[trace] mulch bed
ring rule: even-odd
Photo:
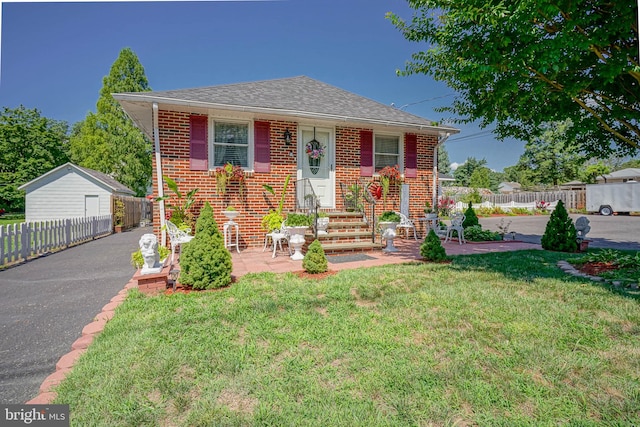
[[[581,272],[588,274],[592,276],[597,276],[604,272],[615,270],[619,269],[615,264],[602,262],[588,262],[580,266],[575,267]]]
[[[301,271],[295,271],[291,273],[303,279],[321,280],[325,278],[333,275],[337,273],[337,271],[333,271],[329,270],[323,273],[321,273],[311,274],[303,270],[299,270]]]

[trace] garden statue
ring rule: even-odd
[[[589,226],[589,222],[590,222],[588,218],[584,216],[577,218],[575,225],[578,240],[585,240],[586,238],[587,233],[590,231],[591,227]]]
[[[159,261],[158,243],[155,235],[150,233],[144,235],[140,238],[139,243],[140,248],[144,261],[140,274],[148,274],[157,273],[162,270],[162,266]]]

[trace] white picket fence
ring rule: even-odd
[[[97,217],[64,219],[41,222],[29,222],[0,226],[0,267],[40,256],[55,250],[59,250],[110,234],[113,228],[111,215]]]
[[[487,208],[489,209],[497,207],[506,212],[510,211],[513,209],[525,209],[533,211],[537,208],[537,202],[525,203],[519,203],[514,201],[507,203],[494,203],[487,201],[477,204],[472,204],[473,209],[476,210],[480,208]],[[454,210],[459,211],[465,211],[468,207],[468,203],[456,202]],[[546,211],[553,211],[559,201],[557,200],[551,202],[547,202]]]

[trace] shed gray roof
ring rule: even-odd
[[[604,175],[604,179],[601,175],[596,178],[599,181],[604,181],[606,177],[606,179],[636,179],[640,177],[640,168],[626,168]]]
[[[304,118],[322,119],[354,123],[363,123],[437,132],[458,133],[458,129],[438,125],[432,121],[412,114],[305,76],[297,77],[178,90],[113,94],[114,98],[120,102],[128,113],[146,133],[151,130],[150,104],[154,102],[158,104],[241,111]],[[145,105],[149,112],[145,114],[138,110]]]
[[[65,168],[71,168],[87,175],[100,182],[116,193],[134,195],[134,191],[133,191],[110,176],[104,173],[91,169],[82,167],[69,162],[55,168],[45,173],[31,181],[26,183],[18,188],[22,190],[25,190],[45,177]]]

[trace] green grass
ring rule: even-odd
[[[134,290],[60,386],[56,403],[70,403],[72,425],[113,426],[421,426],[476,425],[499,426],[615,426],[640,425],[640,310],[638,296],[619,292],[561,273],[555,263],[566,255],[542,251],[518,252],[455,257],[451,264],[411,264],[343,271],[321,281],[303,280],[294,275],[255,274],[243,277],[239,282],[221,291],[146,298]]]

